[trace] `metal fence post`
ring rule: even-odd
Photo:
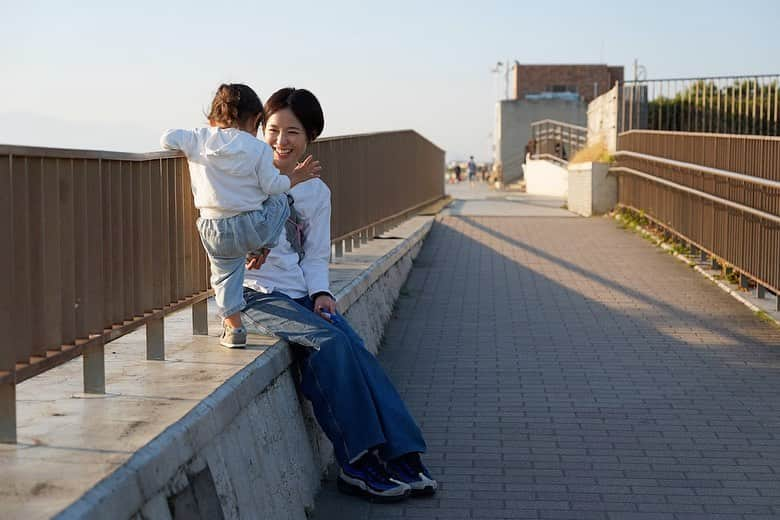
[[[105,394],[105,369],[104,346],[104,340],[101,338],[93,344],[86,347],[83,354],[83,379],[84,393],[101,394]]]
[[[149,320],[146,324],[146,340],[147,360],[154,360],[165,361],[164,332],[164,317],[159,317],[161,318]]]
[[[203,300],[203,301],[193,304],[192,311],[193,335],[208,335],[208,304],[207,300]]]
[[[16,426],[16,401],[15,382],[9,382],[0,384],[0,443],[16,443],[17,439]]]

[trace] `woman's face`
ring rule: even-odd
[[[274,164],[281,172],[291,172],[305,152],[308,141],[303,125],[289,108],[285,108],[276,112],[267,119],[264,129],[264,137],[267,144],[274,150]]]

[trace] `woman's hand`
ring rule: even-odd
[[[337,313],[336,304],[335,300],[329,295],[325,294],[321,294],[314,300],[314,311],[319,315],[328,321],[332,322],[331,316]]]
[[[321,171],[321,167],[319,161],[313,159],[312,155],[308,155],[302,162],[297,165],[291,174],[289,175],[292,187],[302,182],[319,177],[319,172]]]
[[[259,269],[265,262],[270,251],[268,248],[262,248],[260,253],[252,253],[248,254],[246,260],[246,265],[245,263],[247,269]]]

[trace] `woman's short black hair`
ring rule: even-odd
[[[324,117],[320,103],[314,95],[309,91],[305,89],[296,89],[288,86],[277,91],[268,98],[265,104],[264,110],[263,127],[272,115],[282,109],[289,108],[302,124],[307,135],[309,142],[315,140],[322,132],[324,128]]]

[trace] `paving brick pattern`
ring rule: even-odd
[[[370,504],[338,493],[329,481],[317,501],[316,519],[616,519],[756,519],[780,517],[780,332],[687,267],[608,219],[447,217],[436,223],[419,256],[389,324],[380,358],[420,423],[430,447],[425,459],[440,481],[442,490],[433,498],[409,500],[397,505]]]

